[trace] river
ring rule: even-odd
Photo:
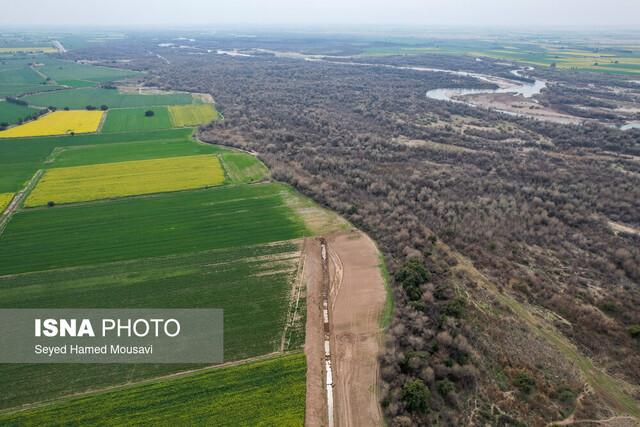
[[[532,83],[476,73],[458,72],[449,70],[448,72],[452,74],[471,77],[499,86],[499,89],[476,89],[454,88],[443,88],[431,90],[427,92],[426,96],[432,99],[464,103],[456,98],[467,95],[478,94],[499,94],[510,93],[528,98],[538,94],[547,86],[547,82],[543,80],[536,80]],[[518,77],[522,77],[522,72],[527,69],[511,70],[511,73]]]

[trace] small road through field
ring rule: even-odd
[[[308,247],[305,280],[307,284],[307,331],[305,349],[308,363],[306,425],[318,425],[346,427],[372,427],[384,425],[379,402],[379,366],[378,357],[382,340],[382,329],[378,320],[386,302],[384,279],[379,268],[378,250],[373,241],[363,233],[354,229],[315,239]]]
[[[35,185],[42,176],[44,172],[43,170],[38,170],[27,184],[24,189],[17,193],[15,195],[8,206],[0,216],[0,236],[5,229],[9,220],[20,204],[29,192]]]

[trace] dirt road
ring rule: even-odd
[[[329,284],[329,323],[334,405],[333,416],[336,426],[363,426],[370,427],[383,425],[379,406],[378,389],[379,367],[377,358],[383,333],[379,325],[379,317],[384,305],[386,296],[383,277],[378,266],[379,261],[377,247],[364,233],[353,230],[332,234],[326,237],[326,246],[328,254],[328,269],[323,270],[320,238],[308,239],[305,245],[306,251],[303,278],[307,288],[307,316],[305,353],[307,357],[307,401],[305,426],[329,426],[328,419],[325,362],[323,300],[323,281]]]
[[[358,230],[334,235],[327,238],[330,262],[331,282],[331,334],[332,342],[336,425],[343,427],[365,426],[369,427],[382,425],[382,417],[379,405],[379,370],[378,357],[382,336],[379,319],[386,297],[384,282],[379,266],[378,250],[372,240]]]
[[[307,361],[306,409],[305,414],[305,425],[311,427],[328,425],[325,393],[324,360],[324,350],[323,346],[324,336],[322,310],[322,292],[323,270],[321,257],[320,240],[313,238],[308,238],[304,245],[304,253],[302,279],[306,286],[307,308],[306,336],[305,341],[305,353]]]

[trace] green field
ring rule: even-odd
[[[235,360],[272,352],[278,350],[287,312],[290,286],[295,276],[299,254],[299,246],[291,242],[232,248],[75,268],[0,277],[0,307],[23,308],[67,307],[72,308],[152,308],[156,307],[179,308],[224,308],[225,360]],[[0,365],[0,377],[21,379],[11,385],[0,381],[0,408],[8,407],[85,390],[96,385],[120,384],[131,375],[141,378],[157,375],[160,368],[164,373],[185,369],[183,365],[168,365],[161,367],[150,365],[129,366],[128,370],[110,365],[80,365],[82,374],[68,372],[59,365],[36,366],[32,365]]]
[[[140,74],[130,70],[106,67],[77,63],[70,61],[66,61],[50,58],[44,58],[40,61],[45,65],[37,68],[40,72],[61,84],[63,80],[86,80],[96,82],[103,82],[119,80]]]
[[[304,304],[300,303],[298,320],[291,324],[291,289],[299,273],[300,241],[309,231],[291,203],[292,189],[276,183],[246,185],[268,177],[269,171],[257,156],[195,141],[192,127],[219,118],[212,104],[202,104],[188,93],[140,94],[96,87],[100,84],[138,74],[127,70],[87,65],[40,55],[0,61],[0,96],[32,93],[23,97],[32,106],[52,106],[82,109],[89,105],[110,107],[100,134],[0,139],[0,194],[15,195],[40,169],[45,171],[0,234],[0,308],[220,308],[224,310],[224,361],[235,361],[277,352],[300,349],[304,341]],[[156,377],[206,367],[198,364],[0,364],[0,405],[1,425],[111,425],[134,424],[163,425],[304,425],[306,359],[300,353],[243,365],[217,368],[170,378]],[[19,109],[0,101],[0,120],[18,120],[31,109]],[[81,202],[46,208],[47,200]],[[114,197],[126,194],[132,197],[85,202],[108,194]],[[192,188],[224,183],[232,185],[196,190]],[[26,404],[36,404],[27,411],[10,412]],[[159,185],[167,185],[167,193],[157,193]],[[78,45],[89,45],[95,41],[77,40]],[[151,118],[144,115],[150,108],[156,113]],[[54,91],[55,85],[66,85],[67,89]],[[70,395],[95,392],[82,398]],[[204,175],[208,181],[194,185]],[[60,37],[66,46],[74,42]]]
[[[304,422],[306,365],[304,354],[296,354],[243,365],[209,370],[186,376],[162,381],[157,381],[93,395],[67,399],[47,406],[14,413],[0,414],[0,423],[8,426],[27,425],[164,425],[267,426],[302,426]]]
[[[8,58],[4,58],[0,63],[0,97],[17,96],[27,93],[31,93],[59,89],[59,86],[44,84],[46,79],[29,67],[29,60]]]
[[[105,146],[109,144],[123,144],[129,142],[135,142],[160,143],[164,141],[181,142],[192,146],[197,143],[190,140],[192,129],[174,129],[168,130],[140,132],[66,136],[30,138],[0,139],[0,192],[18,192],[38,169],[48,167],[47,158],[55,156],[54,150],[59,147],[94,146]],[[119,145],[117,149],[111,151],[113,156],[123,160],[136,160],[155,157],[149,153],[140,158],[137,152],[131,157],[123,145]],[[91,164],[93,159],[89,154],[82,163],[82,155],[74,156],[75,164]],[[121,161],[107,159],[95,163],[114,161]],[[114,151],[121,150],[120,154]]]
[[[106,105],[110,108],[141,107],[162,106],[166,105],[191,104],[193,100],[191,95],[186,93],[177,93],[157,95],[124,94],[115,89],[95,88],[77,88],[26,96],[23,99],[33,105],[42,106],[55,106],[59,108],[68,107],[74,109],[79,109],[84,108],[89,105],[97,106]]]
[[[22,211],[15,214],[0,238],[0,275],[93,264],[105,262],[159,256],[293,239],[303,236],[306,232],[304,225],[285,204],[283,197],[289,189],[278,184],[226,187],[197,191],[173,193],[134,199],[127,199],[55,208],[45,208]]]
[[[172,128],[172,122],[166,107],[155,107],[151,108],[112,109],[108,111],[107,117],[102,129],[102,133],[114,132],[137,131],[164,129]],[[153,111],[155,115],[148,117],[145,115],[146,111]]]
[[[53,91],[59,90],[64,88],[61,86],[54,85],[36,84],[31,85],[0,85],[0,97],[16,96],[20,96],[24,94],[40,92]]]
[[[212,104],[197,104],[193,105],[184,105],[170,106],[169,109],[174,124],[179,127],[190,126],[197,126],[208,123],[219,118],[219,114]]]
[[[86,80],[59,80],[56,82],[60,85],[77,88],[75,87],[93,87],[99,85],[97,84],[99,83]]]
[[[0,86],[17,85],[38,85],[46,80],[27,65],[27,64],[19,62],[13,63],[9,60],[7,64],[0,65]]]
[[[226,152],[221,154],[221,156],[226,173],[231,180],[236,183],[248,183],[262,180],[268,176],[269,172],[266,166],[256,157],[250,154],[238,152]]]
[[[224,152],[224,148],[214,145],[198,143],[191,138],[191,131],[189,128],[183,135],[170,138],[151,140],[144,140],[140,142],[130,142],[60,147],[48,158],[46,167],[64,167],[138,160],[155,159],[169,157],[189,156],[193,155],[219,153]]]
[[[15,124],[19,121],[40,110],[34,108],[20,105],[4,101],[0,101],[0,124],[2,123]]]
[[[625,74],[636,76],[640,74],[640,51],[637,46],[620,44],[615,43],[610,46],[598,42],[591,47],[588,41],[569,40],[561,44],[550,44],[546,42],[533,40],[520,42],[502,42],[498,40],[493,41],[477,39],[434,39],[430,40],[410,39],[406,40],[396,39],[391,43],[387,43],[383,46],[369,47],[364,49],[360,56],[418,55],[423,54],[467,55],[477,57],[487,57],[495,59],[513,61],[541,67],[548,67],[554,64],[560,69],[577,69],[595,72]]]

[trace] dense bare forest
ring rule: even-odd
[[[576,126],[547,123],[425,98],[426,91],[440,87],[487,87],[473,78],[437,73],[280,58],[265,54],[249,58],[174,50],[156,58],[141,42],[129,51],[145,51],[146,57],[121,66],[153,70],[143,82],[147,85],[213,94],[225,120],[200,129],[202,140],[254,150],[273,170],[273,178],[290,183],[319,202],[335,210],[372,235],[383,250],[395,280],[395,308],[382,358],[382,405],[391,425],[542,425],[566,417],[575,407],[578,418],[608,415],[612,403],[586,384],[582,356],[629,384],[640,384],[640,131],[625,132],[596,124]],[[509,72],[502,65],[457,58],[417,56],[410,59],[412,65],[449,67],[497,74]],[[543,93],[543,101],[554,105],[573,104],[566,99],[584,96],[557,79],[557,86]],[[595,106],[606,111],[610,105],[600,99]],[[406,64],[406,58],[390,59],[385,63]],[[571,72],[588,85],[590,76]],[[580,358],[573,356],[571,342],[578,346]],[[637,388],[626,390],[638,400]]]

